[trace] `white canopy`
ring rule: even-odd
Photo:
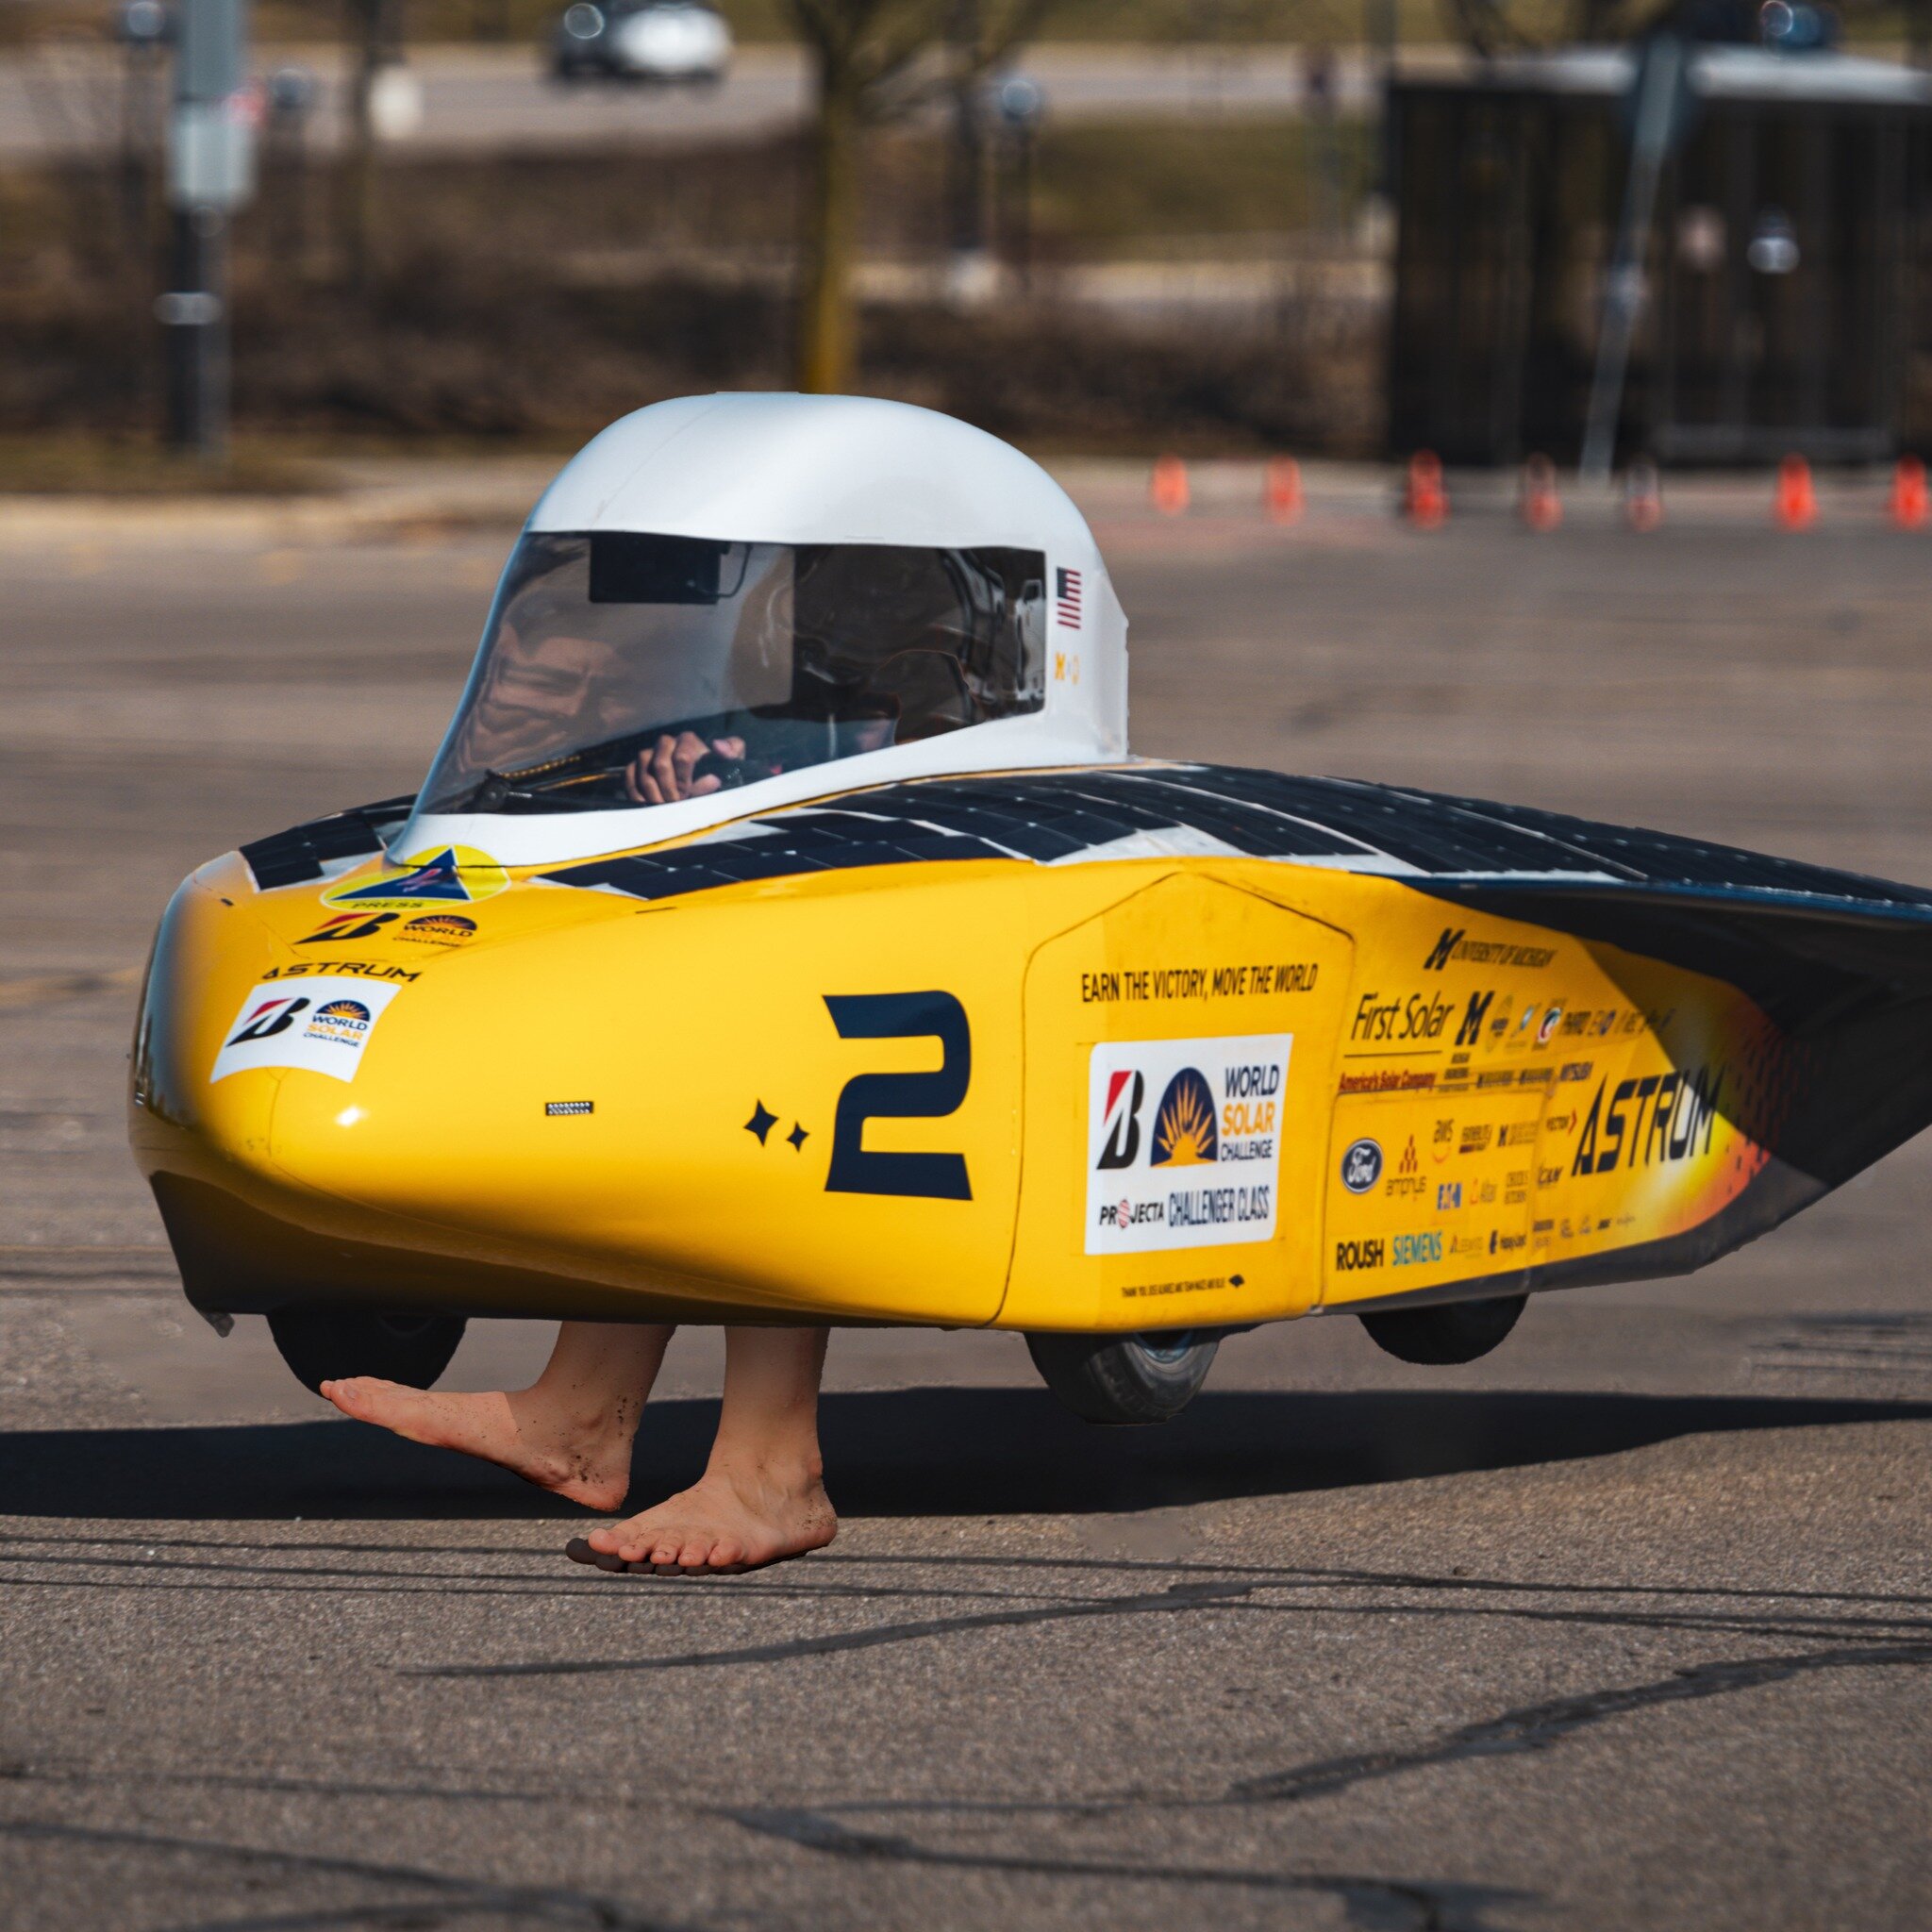
[[[898,545],[962,549],[1002,545],[1042,552],[1046,565],[1045,696],[1041,709],[771,776],[754,785],[659,806],[545,815],[478,812],[412,816],[391,847],[398,858],[433,846],[471,846],[512,866],[586,858],[683,836],[733,818],[839,791],[925,775],[1117,761],[1126,756],[1126,625],[1089,526],[1070,498],[1037,463],[994,437],[934,411],[877,399],[739,392],[677,399],[644,408],[606,428],[568,463],[532,511],[528,533],[640,532],[736,543]]]

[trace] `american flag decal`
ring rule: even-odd
[[[1057,622],[1061,627],[1079,629],[1082,620],[1082,607],[1081,574],[1075,570],[1061,568],[1056,570]]]

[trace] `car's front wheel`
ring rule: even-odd
[[[1450,1365],[1474,1361],[1496,1348],[1513,1328],[1528,1297],[1513,1295],[1360,1314],[1359,1318],[1372,1340],[1385,1351],[1407,1362],[1427,1365]]]
[[[357,1309],[294,1307],[269,1314],[270,1331],[289,1369],[313,1392],[326,1380],[369,1375],[420,1389],[431,1387],[448,1366],[465,1334],[466,1321],[461,1316],[408,1314]]]
[[[1202,1387],[1218,1347],[1219,1338],[1184,1331],[1120,1337],[1038,1333],[1025,1337],[1033,1361],[1051,1391],[1069,1410],[1090,1422],[1108,1424],[1148,1424],[1167,1422],[1178,1415]]]

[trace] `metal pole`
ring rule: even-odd
[[[246,0],[182,0],[175,63],[174,106],[170,128],[168,183],[173,242],[169,288],[155,305],[166,335],[167,441],[211,462],[225,458],[227,444],[229,338],[225,297],[227,213],[244,203],[252,193],[255,103],[246,91]]]
[[[225,459],[227,443],[228,336],[225,298],[225,217],[216,209],[176,210],[173,216],[171,288],[157,308],[166,331],[167,441],[174,448],[192,451],[211,463]]]
[[[1580,481],[1607,485],[1610,476],[1631,343],[1643,293],[1643,263],[1647,258],[1658,181],[1674,131],[1684,55],[1683,43],[1667,34],[1651,42],[1641,73],[1630,166],[1618,236],[1605,291],[1603,315],[1579,470]]]

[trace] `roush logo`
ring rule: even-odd
[[[1359,1240],[1342,1241],[1336,1242],[1334,1266],[1337,1272],[1357,1272],[1382,1268],[1386,1260],[1386,1241],[1379,1237]]]

